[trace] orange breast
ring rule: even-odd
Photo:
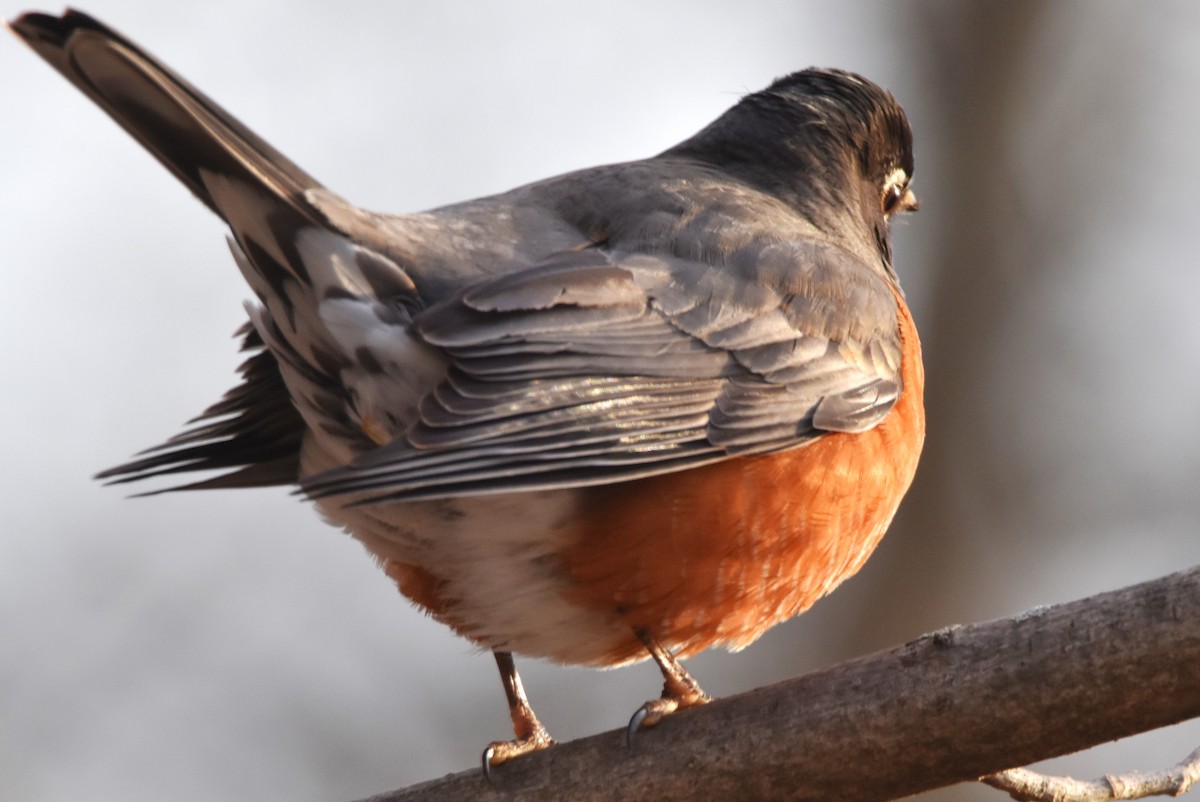
[[[719,643],[735,649],[747,645],[772,626],[803,611],[859,569],[881,539],[913,477],[924,437],[923,372],[918,336],[905,304],[898,296],[901,313],[898,323],[903,349],[901,398],[886,419],[873,429],[861,434],[830,433],[803,447],[775,455],[740,458],[661,477],[587,489],[582,512],[584,532],[564,561],[578,586],[571,601],[607,611],[616,610],[632,628],[644,628],[685,657]],[[622,662],[642,656],[644,648],[632,636],[597,664]]]

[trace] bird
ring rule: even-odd
[[[892,218],[915,209],[912,132],[903,109],[888,91],[849,71],[811,68],[787,75],[748,95],[690,138],[646,159],[579,170],[497,194],[415,213],[383,214],[361,209],[332,192],[139,46],[81,11],[27,13],[8,23],[11,30],[127,131],[228,226],[232,258],[255,296],[241,330],[240,382],[177,436],[97,476],[118,483],[196,472],[218,473],[163,490],[289,486],[360,543],[415,606],[496,657],[513,725],[513,739],[493,741],[483,753],[484,770],[555,744],[526,696],[513,655],[593,667],[613,667],[651,659],[663,673],[663,692],[638,708],[627,726],[630,735],[710,699],[681,661],[713,646],[741,650],[772,627],[803,612],[859,569],[884,535],[913,479],[925,436],[924,375],[918,333],[892,262]]]

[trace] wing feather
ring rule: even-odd
[[[557,254],[539,265],[472,285],[413,318],[416,335],[444,352],[452,366],[444,381],[421,401],[418,423],[396,440],[363,455],[350,465],[305,479],[302,489],[313,497],[355,493],[361,503],[598,484],[664,473],[735,456],[798,447],[829,431],[861,431],[877,424],[893,406],[900,389],[896,304],[884,282],[862,282],[871,272],[847,254],[825,245],[802,244],[791,247],[790,272],[777,245],[761,245],[758,261],[742,253],[724,269],[690,259],[611,253],[596,249]]]

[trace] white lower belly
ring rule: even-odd
[[[594,663],[630,636],[628,628],[615,614],[586,608],[570,602],[571,580],[559,556],[573,544],[577,491],[558,490],[530,493],[472,497],[400,504],[388,503],[347,508],[328,498],[317,505],[330,521],[345,528],[382,562],[391,560],[422,568],[441,581],[437,595],[446,603],[445,616],[461,623],[460,632],[488,648],[577,664]]]

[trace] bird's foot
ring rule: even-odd
[[[520,737],[506,741],[494,741],[484,751],[482,755],[482,766],[485,777],[488,781],[492,782],[492,768],[526,754],[544,749],[553,746],[556,742],[539,723],[531,732]]]
[[[673,655],[644,630],[635,632],[646,646],[651,656],[659,666],[664,678],[662,697],[647,702],[633,715],[626,730],[627,742],[631,747],[634,738],[640,729],[654,727],[665,717],[681,709],[703,705],[711,701],[711,697],[704,693],[699,684]]]
[[[515,736],[513,740],[492,742],[482,753],[482,767],[485,778],[490,784],[493,780],[492,768],[526,754],[553,746],[555,742],[537,718],[528,701],[510,652],[495,651],[494,655],[504,684]]]
[[[710,702],[712,698],[697,689],[697,693],[687,695],[686,697],[664,696],[647,702],[637,710],[630,720],[626,731],[627,743],[631,746],[638,731],[644,728],[650,728],[656,725],[664,718],[680,709],[702,705]]]

